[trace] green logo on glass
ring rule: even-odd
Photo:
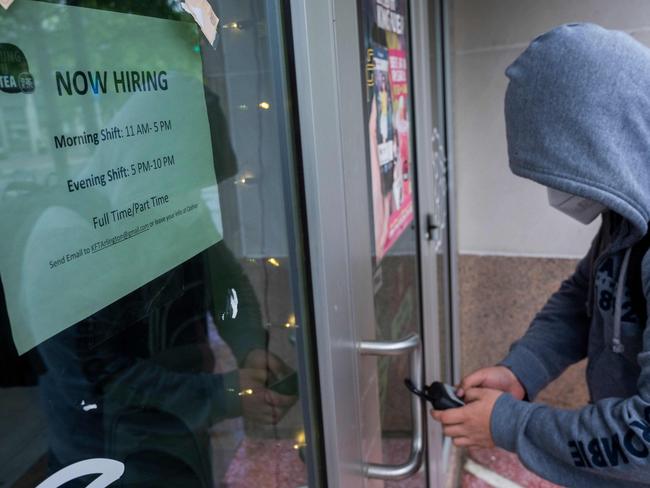
[[[34,78],[29,72],[29,68],[27,60],[22,51],[16,45],[5,43],[0,43],[0,92],[11,93],[32,93],[35,88]]]

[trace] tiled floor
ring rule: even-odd
[[[292,488],[307,485],[305,463],[300,459],[298,451],[293,448],[294,441],[288,440],[264,440],[247,438],[243,442],[221,486],[231,488]]]
[[[307,485],[305,464],[300,458],[297,451],[293,448],[294,440],[255,439],[245,438],[230,465],[226,475],[219,485],[222,488],[292,488]],[[384,439],[384,462],[391,464],[397,464],[404,461],[409,449],[409,439]],[[421,471],[405,481],[381,483],[382,488],[422,488],[426,486],[425,471]]]
[[[492,486],[484,481],[468,473],[463,473],[462,478],[462,488],[492,488]]]
[[[513,482],[522,487],[529,488],[559,488],[558,486],[542,479],[530,472],[520,463],[515,455],[500,449],[493,449],[471,448],[466,455],[480,465],[497,474]],[[462,480],[462,488],[489,488],[493,486],[469,473],[463,471]]]
[[[219,486],[231,488],[294,488],[306,484],[306,475],[305,466],[288,440],[255,440],[246,438],[243,442],[236,455],[225,478]],[[515,455],[500,449],[488,449],[472,448],[467,453],[467,457],[476,463],[523,488],[560,488],[555,485],[536,476],[524,468]],[[404,453],[408,452],[408,441],[401,439],[384,439],[384,462],[394,463],[403,462]],[[426,486],[425,473],[421,472],[408,480],[384,483],[384,488],[421,488]],[[495,486],[465,471],[461,478],[461,488],[491,488]]]
[[[410,439],[383,439],[382,443],[383,447],[384,461],[389,464],[400,464],[406,462],[410,448]],[[422,488],[426,486],[426,475],[423,469],[406,480],[394,482],[388,481],[384,483],[384,488]]]

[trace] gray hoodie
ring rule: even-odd
[[[650,327],[646,327],[648,297],[650,293],[650,255],[647,234],[650,215],[650,51],[626,34],[588,24],[563,25],[535,39],[506,72],[510,80],[506,95],[505,108],[510,167],[514,173],[553,188],[597,201],[609,209],[588,254],[580,261],[574,274],[564,282],[534,319],[527,333],[513,345],[502,364],[510,368],[522,383],[530,400],[571,364],[588,357],[587,380],[592,401],[579,410],[563,410],[516,399],[506,393],[498,398],[491,417],[491,429],[496,445],[517,453],[528,468],[553,482],[567,486],[610,487],[650,486]]]

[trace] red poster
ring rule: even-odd
[[[408,50],[404,19],[405,2],[397,0],[366,0],[367,5],[366,52],[366,72],[368,112],[368,125],[375,250],[377,262],[387,253],[414,219],[410,119]]]

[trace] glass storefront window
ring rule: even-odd
[[[20,0],[0,14],[0,216],[2,220],[0,326],[0,486],[32,486],[84,460],[112,460],[125,470],[110,486],[205,487],[300,487],[310,484],[311,434],[308,417],[313,405],[299,387],[308,383],[311,369],[298,358],[310,356],[303,343],[308,317],[302,297],[305,289],[294,172],[291,108],[285,51],[283,12],[273,1],[225,0],[211,2],[220,21],[216,43],[211,47],[178,1],[79,0],[53,1]],[[85,475],[64,486],[85,486],[105,468],[97,461]]]

